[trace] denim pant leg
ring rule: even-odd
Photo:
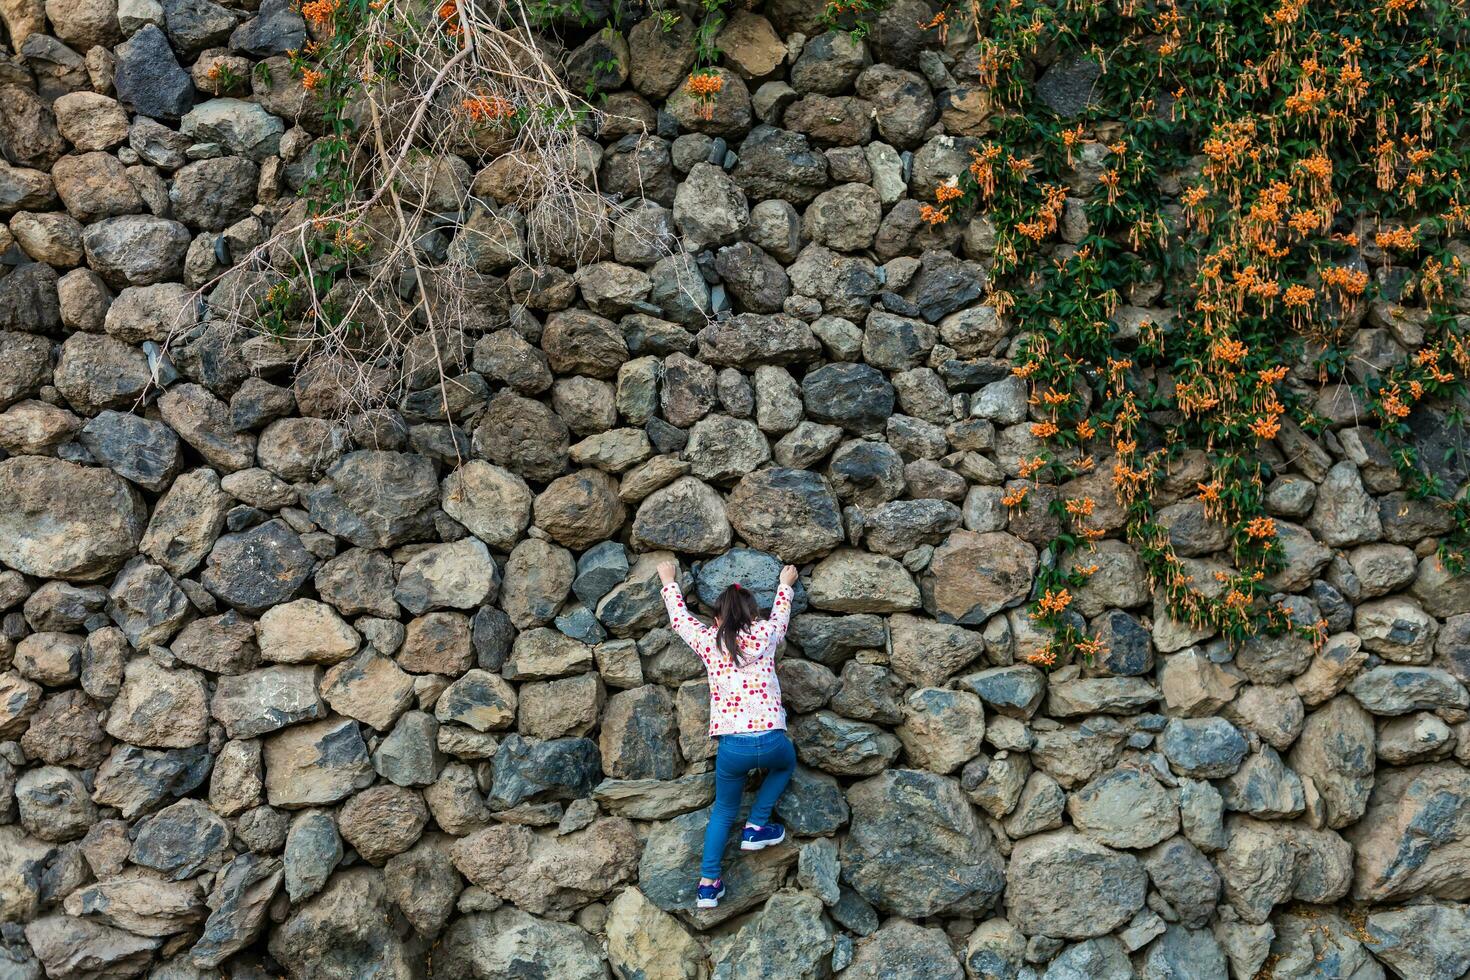
[[[792,777],[796,760],[792,743],[784,731],[774,731],[767,734],[761,744],[760,763],[767,771],[758,791],[747,823],[763,828],[770,820],[774,806]]]
[[[742,753],[727,739],[721,738],[717,751],[715,769],[715,799],[707,825],[700,871],[702,877],[714,879],[720,877],[722,857],[733,825],[737,819],[747,775],[753,766],[751,758]]]

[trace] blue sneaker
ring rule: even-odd
[[[770,846],[781,843],[785,838],[784,827],[778,824],[771,823],[762,827],[756,828],[747,826],[743,829],[741,843],[741,851],[758,851]]]
[[[721,878],[713,884],[708,885],[702,884],[698,885],[696,907],[700,909],[712,909],[717,907],[719,900],[725,895],[725,887]]]

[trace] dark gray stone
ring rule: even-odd
[[[307,810],[296,816],[288,832],[284,854],[285,883],[288,895],[294,903],[320,891],[343,855],[343,845],[331,813],[319,810]]]
[[[240,49],[257,56],[282,55],[301,48],[306,40],[305,21],[293,7],[290,0],[265,0],[261,3],[257,15],[237,28],[230,37],[230,47]]]
[[[265,926],[270,906],[284,879],[283,865],[280,859],[248,852],[236,858],[223,868],[209,897],[211,912],[205,924],[203,932],[190,954],[195,967],[214,968],[253,942]]]
[[[895,400],[894,389],[880,371],[866,364],[839,363],[827,365],[808,373],[802,381],[803,402],[808,416],[816,421],[836,424],[855,434],[880,431],[893,411]]]
[[[128,563],[118,574],[109,593],[108,614],[128,638],[135,649],[146,650],[150,645],[166,643],[182,625],[193,609],[190,602],[173,578],[162,568],[139,556]]]
[[[345,455],[328,470],[327,479],[308,495],[307,502],[313,519],[325,529],[361,547],[383,548],[427,537],[433,529],[432,518],[439,502],[439,486],[432,462],[423,457],[375,450],[360,450]]]
[[[832,836],[848,823],[850,810],[841,786],[833,776],[798,764],[785,791],[776,803],[775,814],[791,834],[798,836]]]
[[[476,613],[471,622],[472,645],[476,656],[477,666],[487,671],[498,672],[506,659],[516,635],[516,630],[505,612],[492,606],[484,606]]]
[[[169,194],[173,217],[197,229],[208,231],[222,231],[234,223],[248,217],[254,204],[259,174],[256,164],[240,156],[227,156],[189,163],[175,172]]]
[[[1115,676],[1144,676],[1152,673],[1154,662],[1151,634],[1133,616],[1120,609],[1113,609],[1104,613],[1092,622],[1094,637],[1103,643],[1104,649],[1094,660],[1092,666]]]
[[[1095,60],[1079,54],[1062,60],[1052,65],[1036,83],[1036,96],[1062,118],[1071,118],[1079,115],[1095,104],[1095,90],[1101,75],[1101,69]]]
[[[763,125],[754,127],[738,148],[736,164],[732,174],[746,194],[755,199],[782,199],[798,205],[808,202],[827,186],[828,164],[824,155],[812,149],[804,135]]]
[[[745,311],[768,314],[781,311],[784,302],[791,292],[790,280],[780,263],[758,246],[749,242],[739,242],[718,250],[715,266],[729,292]]]
[[[1178,925],[1169,925],[1159,939],[1150,946],[1144,961],[1142,976],[1145,980],[1173,980],[1185,977],[1223,977],[1227,975],[1226,955],[1215,935],[1209,929],[1193,929]]]
[[[1247,750],[1246,740],[1234,726],[1222,718],[1212,717],[1195,719],[1175,718],[1170,720],[1162,735],[1161,747],[1172,768],[1177,774],[1199,778],[1219,778],[1230,776],[1239,768]]]
[[[116,807],[123,818],[130,820],[142,813],[151,811],[166,799],[182,797],[204,784],[212,768],[212,759],[206,745],[164,750],[144,749],[129,745],[118,745],[97,771],[94,798],[100,804]]]
[[[918,310],[920,315],[930,323],[936,323],[948,315],[972,303],[984,293],[986,278],[984,270],[978,263],[963,261],[948,251],[930,251],[923,254],[921,266],[903,294]]]
[[[998,713],[1024,721],[1030,718],[1039,706],[1046,691],[1046,680],[1039,670],[1028,665],[993,668],[960,677],[955,681],[959,686],[976,694],[989,707]]]
[[[845,718],[826,709],[797,718],[790,723],[789,732],[801,762],[838,775],[851,776],[867,776],[879,773],[893,763],[901,748],[898,739],[888,732],[874,725]]]
[[[607,638],[607,632],[597,618],[592,610],[580,602],[568,602],[553,620],[553,626],[562,633],[589,645],[595,645]]]
[[[837,616],[818,613],[808,613],[793,617],[787,638],[800,647],[807,658],[830,667],[837,667],[859,650],[868,649],[883,649],[887,641],[888,631],[884,618],[870,614],[860,614]]]
[[[509,809],[527,801],[568,800],[588,796],[601,778],[601,757],[596,743],[586,738],[565,738],[542,741],[529,740],[513,734],[502,741],[496,753],[493,766],[494,776],[489,798],[492,808],[499,810]]]
[[[880,909],[911,918],[941,914],[983,914],[993,909],[1005,887],[1005,863],[987,827],[977,819],[974,809],[955,780],[916,770],[891,770],[850,788],[847,795],[852,808],[852,824],[841,850],[844,881]]]
[[[180,440],[166,424],[131,414],[105,410],[85,424],[78,438],[96,460],[132,482],[156,494],[166,489],[181,466]]]
[[[840,885],[839,900],[829,911],[837,923],[859,936],[870,936],[879,928],[879,915],[870,903],[849,886]]]
[[[194,87],[189,75],[179,64],[164,32],[154,25],[149,23],[116,48],[117,65],[114,83],[118,99],[141,116],[171,119],[181,118],[194,105]],[[275,0],[283,5],[286,0]]]
[[[160,871],[170,880],[176,881],[191,878],[201,871],[216,867],[231,838],[229,825],[198,800],[181,800],[139,823],[137,834],[128,858],[134,863]]]
[[[207,48],[224,44],[238,23],[228,9],[210,0],[168,0],[163,3],[164,28],[176,48],[187,57],[191,58]]]
[[[57,287],[58,273],[44,262],[22,263],[0,282],[0,329],[15,330],[26,333],[48,334],[56,332],[61,325]]]
[[[699,601],[712,608],[725,589],[734,584],[739,584],[753,595],[760,610],[768,615],[774,602],[782,564],[778,558],[768,553],[745,548],[732,548],[721,556],[696,567],[696,588]],[[805,592],[799,581],[794,589],[793,612],[802,612],[807,605]]]
[[[1207,925],[1218,900],[1221,884],[1219,875],[1212,864],[1195,846],[1182,836],[1175,836],[1155,846],[1145,853],[1143,861],[1155,888],[1178,915],[1182,924],[1191,928],[1200,928]]]
[[[384,778],[397,785],[406,787],[430,785],[436,780],[445,760],[437,745],[439,724],[432,714],[422,711],[409,711],[401,716],[388,736],[384,738],[372,755],[374,769]]]
[[[283,520],[272,520],[242,533],[221,535],[210,553],[201,581],[210,592],[228,605],[252,614],[260,614],[272,606],[289,601],[296,597],[315,565],[315,559],[304,548],[299,537]]]
[[[616,541],[605,541],[586,550],[576,563],[576,576],[572,583],[572,591],[586,606],[595,607],[600,599],[626,578],[630,566],[624,546]]]

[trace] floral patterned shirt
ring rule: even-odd
[[[696,618],[688,611],[677,582],[662,587],[662,595],[673,629],[702,660],[707,670],[710,690],[709,736],[786,729],[786,721],[775,665],[775,652],[787,633],[794,591],[784,584],[778,587],[770,618],[753,624],[737,638],[745,661],[739,666],[717,645],[716,631]]]

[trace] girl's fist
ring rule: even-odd
[[[666,561],[661,563],[657,567],[657,571],[662,583],[666,585],[675,581],[678,569],[677,563]]]
[[[798,571],[796,567],[792,565],[787,565],[782,568],[780,575],[780,583],[787,586],[792,586],[796,583],[798,575]]]

